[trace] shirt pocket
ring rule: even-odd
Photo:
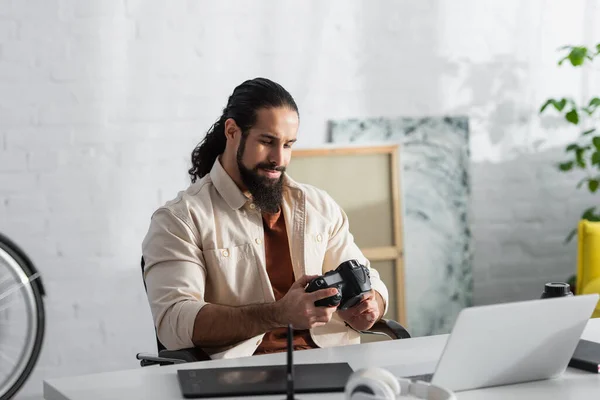
[[[306,268],[307,266],[307,274],[312,275],[320,275],[324,273],[323,269],[325,254],[327,249],[328,235],[327,231],[315,231],[306,233],[305,237],[307,261]]]
[[[206,301],[222,305],[235,306],[258,302],[263,302],[262,282],[258,270],[259,266],[256,251],[252,243],[203,251],[207,268],[206,291]]]

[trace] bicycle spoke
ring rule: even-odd
[[[29,324],[27,320],[26,319],[14,320],[4,320],[0,319],[0,326],[5,327],[19,326],[24,325],[28,326]],[[0,335],[2,335],[5,333],[0,330]]]
[[[0,370],[0,387],[2,387],[2,385],[6,379],[6,378],[10,377],[11,371],[10,369],[3,371],[1,367]]]
[[[1,279],[0,277],[0,286],[5,282],[12,278],[13,278],[13,276],[9,274],[5,274]]]
[[[3,351],[0,351],[0,358],[2,358],[11,362],[14,362],[13,365],[16,364],[17,359],[15,358],[11,358],[6,355]]]
[[[4,338],[15,338],[15,337],[19,338],[23,338],[23,333],[15,332],[2,332],[1,337]]]
[[[2,293],[0,293],[0,300],[8,296],[13,292],[14,292],[23,287],[30,284],[31,282],[39,277],[39,273],[35,273],[26,279],[25,282],[21,282],[13,285],[7,290]]]
[[[15,349],[14,347],[10,347],[5,344],[0,342],[0,349],[5,349],[5,353],[7,349],[9,353],[11,352],[15,352],[20,353],[22,349],[19,348]]]
[[[5,358],[13,358],[17,361],[21,355],[21,352],[18,348],[16,352],[15,353],[15,349],[10,347],[7,349],[11,351],[1,350],[0,351],[1,354],[5,354]],[[4,362],[0,362],[0,365],[4,366],[5,364]],[[6,347],[2,346],[0,346],[0,348],[6,349]]]
[[[2,305],[0,305],[0,312],[1,312],[9,308],[11,305],[16,303],[16,300],[11,300],[7,303]]]

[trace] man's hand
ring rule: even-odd
[[[340,317],[350,325],[354,329],[361,331],[370,329],[380,318],[384,310],[383,300],[380,294],[374,290],[370,290],[372,291],[364,295],[361,301],[350,309],[337,311]]]
[[[317,301],[336,295],[339,291],[335,288],[330,288],[318,290],[314,292],[308,293],[304,290],[307,284],[319,275],[309,276],[305,275],[297,280],[290,288],[284,297],[279,300],[276,304],[278,308],[278,320],[284,325],[291,323],[294,329],[309,329],[323,325],[329,322],[337,307],[318,307],[313,304]]]

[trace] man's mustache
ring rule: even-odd
[[[286,168],[283,166],[276,167],[271,164],[259,164],[254,168],[259,169],[264,169],[268,170],[273,171],[285,172]]]

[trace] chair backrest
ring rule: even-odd
[[[146,292],[147,292],[147,288],[144,277],[144,272],[145,262],[143,256],[141,258],[141,263],[142,279],[144,286]],[[159,354],[161,350],[166,350],[166,347],[162,344],[158,338],[158,336],[156,330],[156,326],[155,329],[155,335],[157,343],[157,347]]]
[[[580,220],[578,228],[578,270],[576,290],[583,289],[586,284],[595,279],[600,277],[600,222],[593,222],[585,220]]]
[[[577,294],[585,294],[600,293],[600,222],[594,222],[586,220],[580,220],[578,228],[577,276],[575,288]],[[600,318],[600,301],[591,317],[593,318]]]

